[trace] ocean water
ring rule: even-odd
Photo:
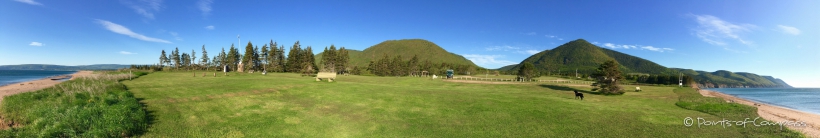
[[[76,72],[77,71],[54,71],[32,70],[0,70],[0,86],[3,86],[15,83],[23,82],[41,79],[53,76],[57,76],[61,75],[72,74]]]
[[[789,108],[816,114],[820,114],[820,88],[719,88],[715,89],[708,89],[715,91],[754,101]]]

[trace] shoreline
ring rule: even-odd
[[[776,122],[785,121],[800,121],[805,122],[806,126],[783,125],[791,129],[802,133],[808,137],[820,138],[820,115],[783,107],[770,104],[741,98],[727,94],[721,93],[716,91],[706,90],[701,90],[697,91],[702,95],[706,97],[718,97],[723,99],[729,102],[733,102],[755,107],[759,110],[757,112],[760,117],[767,120]]]
[[[25,92],[29,92],[43,89],[48,88],[68,80],[72,80],[77,77],[82,76],[90,75],[93,71],[78,71],[71,74],[52,76],[35,80],[13,83],[6,85],[0,87],[0,101],[2,101],[6,95],[7,96]]]

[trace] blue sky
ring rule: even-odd
[[[272,40],[289,48],[297,39],[303,45],[321,49],[332,44],[350,49],[361,50],[386,40],[421,38],[434,42],[451,52],[462,55],[483,67],[494,68],[519,62],[536,52],[553,48],[569,41],[581,38],[603,47],[651,60],[664,66],[709,71],[724,70],[753,73],[781,78],[790,84],[802,87],[820,87],[820,1],[632,1],[437,1],[433,0],[393,1],[374,0],[360,1],[237,1],[211,0],[94,0],[80,1],[46,0],[2,0],[0,4],[0,65],[21,64],[49,64],[72,65],[105,64],[152,64],[157,62],[161,50],[171,50],[177,47],[183,52],[196,51],[197,57],[201,57],[201,45],[205,46],[211,58],[223,48],[238,43],[237,35],[241,36],[242,46],[250,41],[259,46]]]

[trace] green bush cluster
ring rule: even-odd
[[[105,73],[98,76],[71,80],[43,90],[18,94],[9,96],[4,99],[0,108],[5,121],[12,121],[20,126],[6,130],[0,131],[0,137],[130,137],[145,131],[149,120],[146,112],[132,93],[128,92],[123,84],[119,83],[119,80],[128,79],[127,75],[113,75],[109,73]],[[144,72],[134,74],[144,75]]]

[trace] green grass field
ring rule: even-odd
[[[779,127],[750,128],[710,126],[698,127],[686,127],[683,123],[686,117],[700,117],[710,120],[722,120],[721,114],[706,113],[677,106],[681,94],[690,91],[672,91],[677,87],[642,87],[643,92],[628,92],[624,95],[610,96],[587,94],[585,100],[575,100],[571,90],[577,89],[587,92],[588,88],[547,84],[469,84],[410,77],[339,76],[336,82],[316,82],[310,77],[301,77],[297,74],[285,73],[259,74],[229,73],[229,77],[219,74],[215,77],[192,76],[192,72],[155,72],[130,81],[122,81],[132,93],[146,105],[151,120],[147,132],[141,135],[145,137],[784,137],[801,136],[789,130],[778,131]],[[771,131],[747,131],[742,129],[762,129]],[[742,120],[742,118],[725,118],[732,120]]]

